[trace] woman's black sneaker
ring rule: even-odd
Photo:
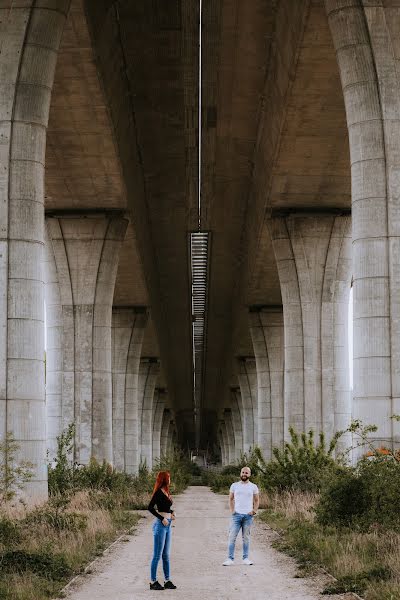
[[[172,583],[173,582],[169,580],[164,583],[164,589],[177,589],[177,586],[176,586]]]
[[[150,590],[164,590],[164,587],[157,581],[153,582],[155,583],[150,583]]]

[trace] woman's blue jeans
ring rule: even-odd
[[[157,568],[161,557],[162,557],[163,565],[164,577],[166,581],[170,579],[170,557],[171,535],[171,524],[172,520],[168,518],[168,525],[164,526],[161,520],[157,518],[153,524],[154,546],[153,557],[151,564],[151,581],[153,582],[157,580]]]
[[[228,557],[234,561],[235,542],[240,529],[242,529],[243,547],[243,559],[248,558],[249,552],[250,536],[251,526],[253,522],[253,516],[249,514],[241,514],[236,512],[232,514],[229,532],[228,549]]]

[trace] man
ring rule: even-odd
[[[230,489],[229,500],[229,506],[232,515],[229,533],[228,550],[228,559],[222,564],[225,566],[230,566],[234,564],[234,558],[235,544],[238,533],[242,528],[243,548],[243,564],[248,565],[254,564],[248,557],[249,553],[250,533],[253,518],[256,514],[259,506],[259,491],[256,485],[249,481],[252,472],[248,466],[241,469],[240,481],[232,484]]]

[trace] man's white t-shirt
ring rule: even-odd
[[[230,493],[234,493],[234,508],[236,513],[243,514],[247,514],[253,511],[253,499],[254,495],[259,494],[259,490],[257,486],[251,482],[242,483],[241,481],[232,484],[230,488]]]

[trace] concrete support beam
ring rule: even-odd
[[[168,451],[169,430],[171,423],[171,412],[169,408],[165,408],[163,414],[162,420],[161,437],[161,443],[160,441],[161,449],[161,455],[165,457]]]
[[[252,308],[249,314],[250,329],[256,361],[258,393],[258,439],[257,443],[266,459],[271,460],[273,447],[282,448],[284,440],[284,337],[283,312],[281,307]]]
[[[139,424],[140,456],[140,461],[146,464],[147,468],[151,470],[153,463],[152,453],[153,433],[153,409],[154,395],[157,381],[160,370],[160,364],[158,358],[141,358],[139,370]]]
[[[152,453],[153,463],[161,458],[162,454],[161,447],[161,437],[162,433],[163,417],[166,405],[167,399],[167,393],[165,389],[161,388],[156,388],[155,394],[155,398],[153,410],[153,428],[152,449]]]
[[[240,460],[241,456],[243,452],[243,438],[242,419],[240,409],[241,402],[240,397],[240,388],[231,388],[231,412],[235,441],[235,460]]]
[[[296,213],[289,216],[271,218],[269,224],[281,285],[284,319],[285,365],[285,435],[290,424],[300,431],[314,430],[318,435],[322,430],[330,439],[335,430],[347,425],[351,414],[350,404],[347,337],[347,319],[352,267],[351,258],[350,217],[331,214],[310,214]]]
[[[238,377],[241,394],[241,410],[243,438],[243,447],[245,454],[257,445],[258,437],[258,425],[257,372],[255,359],[251,357],[240,357],[237,359]]]
[[[177,446],[177,431],[175,421],[173,420],[170,425],[167,449],[167,453],[170,454],[174,452]]]
[[[234,464],[236,460],[235,445],[235,439],[232,418],[232,413],[231,409],[224,409],[224,420],[226,428],[228,445],[229,455],[229,464]]]
[[[218,440],[221,452],[221,463],[224,467],[227,463],[226,458],[227,453],[226,448],[226,444],[222,429],[221,422],[219,423],[218,432]]]
[[[400,227],[398,170],[399,160],[400,108],[398,54],[398,23],[400,16],[400,7],[394,3],[373,2],[350,3],[343,0],[326,0],[325,4],[336,53],[342,84],[347,120],[351,161],[354,273],[354,386],[353,415],[367,423],[375,423],[379,429],[372,437],[379,443],[396,446],[400,445],[400,424],[389,417],[400,412]]]
[[[115,468],[134,474],[138,472],[139,462],[138,433],[138,390],[139,368],[143,337],[148,318],[148,311],[142,307],[113,307],[112,312],[112,414],[113,436],[113,462]]]
[[[42,252],[44,240],[44,173],[46,138],[50,101],[58,50],[70,2],[66,0],[57,2],[43,2],[1,3],[0,14],[1,29],[0,80],[1,91],[0,112],[1,148],[0,231],[0,439],[4,440],[7,430],[12,433],[19,446],[18,458],[29,461],[34,465],[32,478],[26,487],[24,495],[28,502],[34,503],[47,498],[46,421],[44,373],[44,291],[42,269]]]
[[[87,464],[91,457],[112,463],[113,458],[112,443],[112,389],[111,366],[111,332],[112,304],[120,247],[124,237],[128,221],[122,217],[100,214],[93,216],[63,216],[46,218],[47,231],[54,257],[59,288],[60,308],[58,312],[62,329],[62,358],[58,357],[57,368],[62,368],[61,417],[58,422],[62,428],[73,421],[76,425],[74,459],[80,464]],[[53,374],[51,370],[57,361],[53,361],[51,354],[54,349],[49,350],[49,379]],[[49,386],[49,412],[55,398]]]

